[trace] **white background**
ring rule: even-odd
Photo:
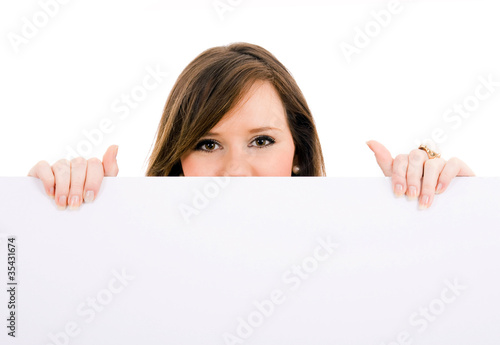
[[[121,176],[144,176],[151,147],[167,96],[175,80],[184,67],[205,49],[238,41],[244,41],[260,45],[272,52],[292,73],[305,95],[316,121],[325,157],[328,176],[383,176],[365,142],[373,138],[386,145],[394,155],[411,151],[422,138],[429,136],[436,127],[442,127],[449,138],[439,146],[444,158],[456,156],[468,163],[478,176],[499,176],[498,140],[500,100],[500,87],[455,129],[443,120],[445,110],[473,95],[481,76],[500,81],[499,1],[402,1],[402,10],[348,63],[340,48],[342,42],[353,44],[357,28],[363,29],[373,18],[371,12],[387,9],[387,1],[307,1],[231,0],[234,6],[221,17],[214,8],[213,0],[181,1],[138,0],[102,1],[69,0],[26,42],[16,47],[11,43],[12,35],[21,35],[25,18],[32,22],[49,0],[1,1],[0,8],[0,62],[0,151],[1,155],[0,176],[25,176],[35,163],[43,159],[52,164],[67,155],[68,147],[76,148],[85,138],[81,131],[97,129],[102,118],[109,118],[114,127],[85,157],[101,157],[109,145],[119,144],[118,162]],[[148,67],[157,68],[171,73],[123,120],[110,108],[114,101],[142,83]]]

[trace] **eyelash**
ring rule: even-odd
[[[217,141],[213,139],[204,139],[197,143],[194,149],[196,151],[203,151],[209,153],[213,152],[215,150],[208,150],[201,148],[205,145],[210,144],[215,144],[221,146],[221,144]],[[253,142],[260,139],[260,140],[264,140],[269,141],[269,144],[268,144],[264,146],[260,146],[252,145],[260,149],[266,148],[270,146],[275,143],[275,140],[269,136],[263,135],[264,136],[259,136],[254,138],[251,142]]]

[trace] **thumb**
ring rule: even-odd
[[[393,159],[391,154],[387,148],[375,140],[371,140],[366,142],[370,149],[374,152],[376,160],[378,164],[383,172],[385,176],[390,177],[392,176]]]
[[[116,177],[119,171],[116,156],[118,152],[118,146],[116,145],[111,145],[107,150],[103,157],[104,176],[109,176]]]

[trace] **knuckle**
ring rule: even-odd
[[[66,178],[70,176],[70,170],[69,166],[63,165],[54,165],[52,169],[53,169],[54,175],[61,177]]]
[[[427,190],[431,189],[433,184],[432,181],[424,179],[423,180],[421,187],[422,190]]]
[[[409,158],[410,160],[415,162],[419,162],[423,161],[425,157],[424,158],[424,154],[426,153],[419,149],[413,149],[409,154]]]
[[[81,194],[83,190],[83,184],[79,182],[75,183],[74,184],[72,180],[72,182],[70,188],[70,194]]]
[[[55,174],[60,175],[69,174],[70,170],[70,162],[66,159],[61,159],[52,165],[52,169],[54,173]]]
[[[442,181],[449,181],[451,180],[453,176],[452,175],[449,171],[450,170],[445,170],[443,171],[442,171],[439,177],[439,180]]]
[[[42,160],[40,161],[37,163],[36,163],[35,167],[39,168],[42,167],[50,167],[50,165],[46,160]]]
[[[428,159],[430,160],[426,160],[423,164],[424,164],[424,170],[427,171],[435,169],[440,163],[435,159]]]
[[[87,187],[96,188],[94,187],[101,184],[103,179],[103,175],[97,175],[93,174],[92,176],[87,176],[86,180],[85,181],[85,186]]]
[[[406,179],[406,167],[401,165],[396,167],[395,168],[393,172],[393,178],[396,179]]]
[[[74,166],[79,166],[86,165],[87,160],[85,158],[81,157],[77,157],[71,160],[71,165]]]
[[[52,174],[48,174],[42,178],[41,178],[44,183],[53,185],[55,182],[55,178],[53,174],[51,173]]]
[[[94,157],[91,158],[87,161],[89,165],[90,164],[101,164],[101,162],[98,158]]]
[[[453,166],[460,166],[462,162],[459,158],[455,157],[453,157],[448,160],[447,164],[449,164]]]
[[[48,168],[49,171],[50,169],[50,165],[45,161],[39,161],[29,170],[28,175],[29,176],[34,176],[38,178],[41,178],[41,173],[43,173]]]
[[[432,186],[423,186],[422,189],[421,194],[425,194],[427,195],[434,194],[435,192],[435,188]]]
[[[403,163],[407,162],[408,158],[408,155],[404,154],[399,154],[394,158],[395,162],[402,163]]]
[[[70,161],[66,159],[62,159],[58,160],[58,161],[54,163],[54,166],[68,166],[69,168],[70,164]]]

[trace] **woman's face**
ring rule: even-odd
[[[287,123],[285,110],[279,97],[272,84],[266,81],[256,81],[238,104],[229,112],[203,137],[198,142],[194,148],[181,157],[181,164],[185,176],[291,176],[295,149],[292,136]]]

